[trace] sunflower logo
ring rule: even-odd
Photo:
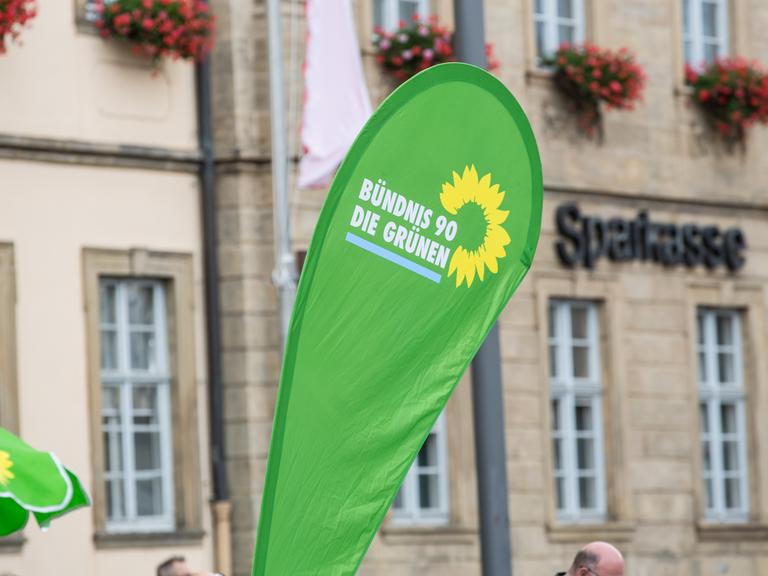
[[[10,480],[16,477],[10,469],[13,465],[13,463],[8,452],[0,450],[0,484],[6,486]]]
[[[507,219],[509,211],[499,209],[506,193],[499,190],[499,184],[492,184],[490,172],[480,179],[474,165],[465,166],[462,176],[453,170],[453,183],[446,182],[442,185],[441,202],[445,210],[456,217],[460,232],[459,245],[454,251],[449,264],[448,277],[456,272],[456,287],[460,286],[465,280],[468,287],[472,285],[475,275],[483,282],[486,268],[493,274],[498,272],[498,260],[506,255],[505,246],[510,243],[510,237],[502,225]]]

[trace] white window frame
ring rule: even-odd
[[[449,521],[448,469],[447,462],[447,448],[445,414],[443,413],[438,418],[430,434],[435,435],[437,464],[431,467],[421,467],[417,457],[402,484],[398,496],[401,505],[396,506],[397,500],[392,507],[392,525],[446,525]],[[438,477],[438,491],[437,499],[438,505],[433,508],[426,508],[421,505],[419,489],[419,475],[425,472],[436,473]]]
[[[749,505],[745,403],[746,396],[743,381],[741,317],[738,311],[713,308],[699,308],[697,312],[697,360],[699,388],[699,424],[702,459],[707,446],[711,469],[707,471],[702,460],[703,500],[706,520],[720,522],[744,522],[748,520]],[[725,441],[737,442],[739,463],[736,471],[726,471],[723,462],[723,445]],[[733,354],[734,381],[730,383],[719,382],[719,353]],[[741,498],[738,508],[725,508],[725,482],[729,479],[738,479]],[[722,433],[721,408],[729,404],[736,406],[736,432],[728,434]],[[720,345],[717,341],[717,318],[725,318],[732,323],[733,345]],[[707,496],[707,484],[711,480],[713,501],[710,507]],[[708,430],[704,425],[702,413],[707,414]],[[702,354],[705,374],[701,373]]]
[[[401,17],[400,10],[400,0],[373,0],[373,16],[375,20],[377,4],[381,6],[382,14],[382,22],[378,24],[386,31],[391,32],[397,30],[401,19],[406,20],[407,24],[407,19]],[[430,12],[430,0],[402,0],[406,2],[417,5],[417,13],[423,18],[429,16]]]
[[[582,44],[585,39],[585,17],[583,0],[573,0],[573,18],[566,18],[558,16],[558,0],[541,0],[543,7],[543,13],[536,13],[536,0],[532,0],[534,5],[532,10],[534,22],[534,50],[539,61],[543,57],[553,55],[562,43],[559,34],[558,25],[574,26],[574,44]],[[544,36],[542,44],[545,54],[538,54],[538,23],[543,24]]]
[[[161,281],[151,280],[101,277],[99,281],[100,295],[102,286],[110,285],[115,287],[116,324],[105,323],[99,316],[100,335],[103,329],[116,330],[118,363],[115,370],[101,368],[102,389],[112,386],[120,390],[120,423],[113,429],[120,432],[122,437],[119,447],[113,435],[108,441],[112,444],[110,455],[120,448],[123,470],[118,473],[107,471],[108,463],[104,462],[103,481],[122,479],[125,518],[110,518],[105,506],[106,531],[112,533],[174,531],[175,525],[173,462],[171,446],[172,436],[170,385],[171,380],[169,367],[165,294],[165,285]],[[133,435],[135,431],[133,419],[133,386],[154,384],[157,391],[157,405],[160,453],[161,488],[164,507],[163,513],[155,516],[138,516],[136,480],[148,473],[135,470]],[[128,286],[152,287],[153,293],[153,309],[157,367],[153,370],[138,370],[130,368],[130,360],[128,308]],[[102,415],[107,412],[102,406]],[[102,422],[102,433],[106,429]]]
[[[553,487],[556,515],[559,521],[570,523],[600,522],[606,520],[606,488],[604,454],[601,371],[597,303],[588,301],[551,299],[549,303],[549,322],[555,333],[550,332],[548,336],[550,355],[554,354],[555,366],[550,365],[550,406],[558,405],[558,410],[552,410],[552,443]],[[594,469],[579,469],[577,459],[578,439],[593,439],[594,452]],[[595,483],[595,508],[582,508],[579,501],[579,478],[593,476]],[[573,345],[588,346],[588,375],[584,378],[573,377]],[[587,315],[587,339],[574,339],[572,333],[571,312],[577,308],[585,310]],[[591,432],[577,431],[575,414],[576,406],[588,405],[592,413],[592,428]],[[555,468],[555,445],[560,442],[562,469]],[[560,478],[563,483],[563,503],[558,503],[557,484]]]
[[[718,57],[726,57],[729,53],[729,13],[728,0],[683,0],[683,53],[687,64],[696,68],[707,63],[705,59],[705,44],[718,45]],[[705,37],[703,29],[703,4],[712,4],[716,6],[718,35]],[[690,43],[690,57],[686,56],[685,45]]]

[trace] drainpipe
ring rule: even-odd
[[[229,491],[226,469],[224,442],[223,403],[223,389],[221,363],[221,335],[215,192],[215,162],[213,150],[213,136],[210,83],[210,64],[208,56],[195,67],[195,81],[199,143],[201,158],[199,173],[200,180],[204,253],[204,272],[206,312],[210,442],[213,492],[211,504],[213,520],[215,569],[224,574],[231,574],[231,535]]]

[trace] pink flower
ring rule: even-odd
[[[413,52],[410,50],[404,50],[402,53],[402,58],[407,61],[411,60],[413,57]]]
[[[387,39],[383,39],[379,44],[379,48],[382,50],[388,50],[391,46],[391,42]]]
[[[423,59],[429,61],[430,61],[434,58],[434,54],[433,50],[429,49],[425,49],[422,54]]]

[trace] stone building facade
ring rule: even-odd
[[[10,429],[36,448],[52,451],[79,477],[92,499],[92,506],[57,519],[45,534],[31,520],[22,535],[0,539],[0,575],[15,576],[54,574],[154,574],[157,564],[173,555],[185,555],[194,568],[213,565],[209,452],[203,278],[203,252],[193,66],[183,63],[165,63],[156,68],[117,42],[103,42],[87,17],[85,0],[38,2],[39,14],[21,34],[22,45],[9,44],[8,52],[0,56],[0,73],[5,79],[0,100],[0,424]]]
[[[768,325],[767,130],[753,128],[744,146],[726,146],[710,131],[683,82],[683,63],[720,52],[768,60],[768,11],[761,0],[485,0],[485,29],[502,66],[496,73],[517,97],[530,118],[541,151],[545,188],[542,234],[534,267],[500,318],[512,550],[515,575],[563,570],[578,547],[594,538],[612,541],[624,551],[631,576],[757,576],[768,572],[768,426],[760,416],[768,409]],[[0,575],[152,573],[160,559],[183,553],[196,568],[214,564],[208,432],[199,165],[192,67],[166,63],[157,74],[119,45],[102,43],[85,17],[86,0],[44,3],[24,46],[0,57],[0,70],[8,81],[0,95],[0,413],[0,425],[16,430],[32,444],[53,449],[82,479],[95,499],[93,509],[62,518],[47,535],[28,528],[21,539],[0,540]],[[211,0],[218,19],[218,39],[212,60],[226,457],[231,505],[233,575],[246,576],[250,571],[280,366],[277,293],[272,281],[274,258],[266,14],[263,0]],[[359,571],[367,576],[481,574],[470,379],[465,375]],[[649,76],[643,103],[634,111],[606,112],[602,139],[586,138],[552,84],[551,72],[539,67],[538,54],[569,37],[633,51]],[[151,375],[157,386],[134,401],[167,395],[157,430],[168,451],[157,469],[165,495],[142,514],[116,514],[115,485],[137,493],[138,484],[107,464],[115,432],[124,431],[128,387],[142,382],[131,369],[118,384],[111,363],[130,361],[131,344],[112,354],[111,339],[130,341],[131,332],[148,332],[163,351]],[[619,220],[662,236],[717,227],[738,249],[732,267],[685,266],[669,244],[650,242],[645,260],[601,257],[591,266],[566,264],[557,251],[573,257],[574,239],[616,229]],[[375,104],[393,88],[374,62],[370,39],[375,21],[390,26],[409,12],[431,13],[452,28],[451,0],[353,0],[366,77]],[[293,182],[298,157],[305,5],[302,0],[283,1],[286,101]],[[290,185],[295,252],[307,249],[326,191],[297,189]],[[131,302],[152,321],[132,321]],[[422,489],[426,476],[439,481]]]
[[[629,2],[587,0],[561,3],[523,0],[485,0],[485,28],[501,64],[497,74],[523,104],[535,131],[542,156],[545,190],[542,234],[534,267],[500,318],[514,573],[551,573],[565,568],[577,547],[596,538],[614,541],[627,555],[629,575],[691,576],[721,574],[758,575],[768,571],[768,431],[761,417],[768,401],[765,360],[768,265],[765,192],[768,131],[753,129],[744,147],[727,147],[712,133],[691,100],[682,76],[686,55],[718,52],[768,60],[767,12],[759,0],[699,2],[644,0]],[[234,574],[244,576],[250,567],[279,369],[276,291],[270,282],[273,265],[266,22],[263,4],[216,0],[222,32],[213,63],[219,177],[218,186],[228,461],[233,503]],[[387,519],[361,567],[360,574],[480,574],[469,376],[464,378],[436,434],[446,446],[445,459],[437,463],[447,480],[438,515],[427,521],[420,508],[430,496],[413,497]],[[737,271],[601,258],[592,269],[566,266],[557,256],[556,244],[568,241],[556,227],[557,209],[574,204],[584,217],[631,221],[645,210],[650,222],[741,230],[746,241],[744,266]],[[562,34],[612,48],[627,46],[649,75],[643,103],[634,111],[606,113],[602,140],[585,137],[552,85],[551,73],[538,65],[537,51],[565,38]],[[368,86],[376,104],[393,88],[372,60],[371,35],[379,10],[431,12],[452,26],[452,2],[354,0]],[[289,134],[293,168],[298,156],[303,40],[303,2],[282,3]],[[305,251],[326,192],[291,188],[295,251]]]

